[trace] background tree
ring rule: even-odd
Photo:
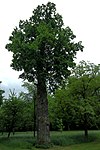
[[[25,112],[23,113],[27,115],[24,115],[25,125],[27,125],[30,130],[30,126],[31,127],[33,128],[31,129],[32,131],[34,127],[34,136],[35,138],[36,124],[36,91],[37,93],[36,85],[34,83],[24,82],[22,86],[24,87],[26,91],[24,92],[22,92],[19,94],[22,100],[24,100],[26,105],[25,106],[25,110],[24,108]]]
[[[59,122],[59,120],[62,120],[62,122],[65,127],[65,129],[84,129],[85,133],[85,136],[88,136],[88,129],[95,127],[95,128],[100,127],[100,102],[100,65],[94,65],[94,64],[89,62],[81,61],[73,70],[71,75],[67,80],[65,88],[58,87],[60,88],[58,89],[57,89],[54,95],[50,96],[49,97],[49,106],[50,120],[53,127],[54,125],[56,130],[57,128],[57,122]],[[55,120],[57,119],[58,121]],[[74,128],[73,126],[74,124]]]
[[[23,82],[22,87],[24,87],[25,91],[24,92],[20,92],[19,95],[23,100],[28,101],[34,101],[35,98],[36,100],[36,91],[37,93],[36,85],[35,84],[31,82],[32,83],[28,82]]]
[[[21,20],[19,23],[19,27],[16,27],[12,33],[12,34],[9,39],[10,43],[6,45],[6,47],[9,51],[13,52],[13,57],[11,67],[16,70],[19,71],[23,71],[23,73],[19,76],[22,78],[34,82],[34,79],[37,83],[37,143],[38,145],[51,143],[50,142],[49,124],[48,115],[48,108],[47,91],[47,87],[52,91],[59,86],[62,82],[62,80],[66,79],[70,74],[70,72],[69,68],[71,68],[75,65],[74,60],[76,54],[79,50],[83,51],[83,45],[82,47],[81,42],[76,43],[74,40],[76,36],[73,34],[72,30],[68,27],[65,28],[63,23],[62,16],[60,15],[56,12],[56,8],[54,3],[49,2],[45,5],[43,4],[35,9],[34,9],[32,17],[28,20],[24,21]]]
[[[16,97],[15,93],[11,93],[9,96],[9,99],[5,100],[2,105],[0,112],[1,112],[0,115],[1,113],[0,120],[1,118],[0,122],[2,123],[2,129],[3,131],[7,131],[8,133],[8,137],[10,137],[11,132],[15,133],[13,132],[18,128],[21,121],[22,121],[23,111],[23,103],[20,99]]]
[[[96,125],[97,121],[97,111],[98,105],[100,108],[100,65],[93,65],[95,64],[88,62],[82,61],[76,66],[77,67],[73,70],[72,75],[69,79],[67,87],[69,91],[69,96],[74,102],[75,100],[76,106],[76,111],[77,113],[76,120],[81,123],[81,124],[84,128],[85,134],[85,136],[88,136],[88,128],[92,126]]]

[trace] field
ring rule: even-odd
[[[87,140],[84,138],[83,131],[67,131],[65,132],[51,132],[51,141],[53,144],[53,146],[48,150],[100,150],[100,131],[89,131],[89,138]],[[24,132],[18,133],[18,132],[14,134],[16,135],[11,135],[11,136],[8,140],[7,135],[5,132],[3,135],[0,135],[0,150],[38,150],[38,148],[35,148],[34,143],[35,145],[35,139],[32,132]]]

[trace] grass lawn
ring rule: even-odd
[[[61,132],[63,133],[57,132],[51,132],[51,140],[54,145],[53,147],[48,150],[100,150],[100,131],[89,131],[89,137],[87,141],[86,139],[85,141],[84,136],[82,131],[67,131],[65,132]],[[11,136],[8,140],[6,132],[3,136],[1,134],[0,137],[0,150],[39,150],[39,149],[34,147],[35,139],[32,132],[25,132],[23,133],[15,133],[15,135],[11,135]],[[43,150],[42,148],[41,150]]]

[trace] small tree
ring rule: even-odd
[[[5,100],[2,106],[1,111],[2,115],[1,122],[2,122],[3,130],[6,130],[8,132],[8,136],[9,138],[12,131],[14,134],[14,131],[17,127],[18,129],[18,124],[20,124],[22,118],[23,110],[23,103],[19,98],[18,99],[14,93],[12,94],[11,92],[11,96],[10,94],[9,99]]]
[[[72,30],[68,27],[64,28],[63,19],[62,21],[62,16],[57,13],[56,12],[56,8],[54,3],[48,2],[47,5],[41,4],[43,5],[39,6],[35,9],[34,9],[32,17],[28,20],[19,22],[19,26],[18,28],[16,27],[12,33],[12,34],[9,39],[10,43],[6,45],[6,47],[9,51],[13,52],[13,58],[11,66],[14,69],[18,71],[23,71],[23,73],[19,76],[22,78],[34,82],[34,79],[37,83],[37,143],[38,145],[49,144],[50,142],[49,122],[48,115],[48,108],[47,91],[47,87],[52,91],[60,85],[64,79],[68,77],[70,74],[70,69],[69,71],[70,66],[71,68],[75,65],[74,60],[76,54],[78,50],[83,50],[83,45],[82,47],[81,42],[75,43],[74,39],[77,37],[73,34]]]

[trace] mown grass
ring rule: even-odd
[[[50,150],[100,150],[100,131],[89,131],[89,138],[86,140],[82,131],[67,131],[65,132],[51,132],[51,142],[53,143],[53,147],[50,148]],[[7,138],[7,134],[5,133],[4,135],[0,135],[0,150],[38,150],[38,148],[36,149],[34,145],[35,145],[35,140],[37,140],[33,137],[33,133],[31,132],[26,132],[22,133],[15,133],[15,135],[11,135],[11,137],[9,138]]]

